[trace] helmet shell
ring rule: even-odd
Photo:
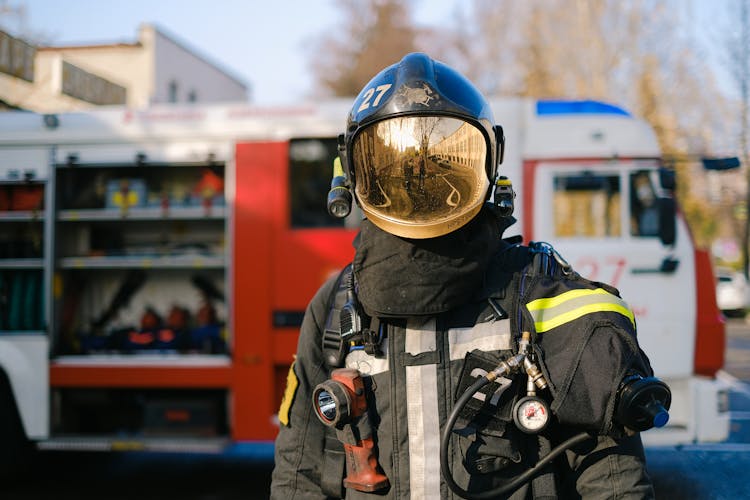
[[[483,131],[488,145],[486,172],[489,183],[493,182],[497,173],[498,155],[498,142],[493,114],[488,102],[471,81],[457,71],[441,62],[434,60],[424,53],[410,53],[399,62],[384,69],[371,79],[356,98],[347,118],[347,127],[345,137],[348,158],[350,158],[352,140],[362,128],[378,121],[399,116],[418,115],[441,115],[455,117],[473,124]],[[347,158],[347,172],[353,186],[356,182],[352,164]]]

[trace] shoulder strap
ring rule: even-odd
[[[352,286],[353,274],[352,264],[351,263],[342,270],[339,276],[331,298],[329,300],[329,309],[325,327],[322,337],[322,348],[324,360],[329,369],[337,368],[343,366],[344,358],[346,354],[346,343],[341,335],[340,318],[341,312],[347,302],[347,296]]]
[[[490,297],[498,299],[503,299],[506,295],[508,286],[510,285],[515,275],[520,272],[530,264],[531,260],[531,253],[528,247],[517,243],[512,243],[503,239],[503,244],[493,258],[485,276],[484,288],[482,292],[482,298]]]
[[[369,354],[377,356],[382,354],[380,347],[383,337],[383,330],[379,319],[370,317],[363,309],[358,301],[353,270],[351,263],[340,274],[336,287],[329,301],[330,306],[322,341],[322,348],[325,362],[329,369],[337,368],[343,366],[344,359],[351,347],[355,345],[360,346]]]
[[[569,263],[563,258],[551,244],[544,242],[529,242],[529,250],[532,255],[532,265],[530,270],[532,275],[556,276],[561,274],[567,276],[572,274],[573,270]]]
[[[326,322],[322,337],[322,348],[324,362],[329,370],[343,366],[346,353],[346,343],[341,334],[341,312],[347,303],[347,297],[353,285],[353,271],[352,264],[348,264],[340,273],[335,286],[328,301],[329,308]],[[343,445],[339,440],[334,428],[327,426],[325,430],[325,439],[320,480],[320,486],[323,493],[329,498],[344,498],[344,491],[343,482],[345,475],[345,453]]]

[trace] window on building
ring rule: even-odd
[[[178,99],[178,82],[175,80],[170,80],[168,87],[168,102],[172,103],[176,103]]]
[[[609,237],[621,235],[620,211],[621,203],[620,177],[616,175],[601,175],[589,173],[574,175],[559,175],[554,178],[554,206],[553,210],[555,237]]]

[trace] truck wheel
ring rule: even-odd
[[[32,445],[26,437],[23,427],[11,389],[4,376],[0,372],[0,442],[3,446],[0,446],[0,490],[6,485],[18,480],[31,459],[32,451]]]

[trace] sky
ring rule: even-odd
[[[187,46],[251,86],[251,101],[259,104],[296,102],[311,94],[312,79],[309,74],[306,46],[328,30],[336,29],[339,22],[333,0],[99,0],[0,0],[0,10],[25,6],[23,19],[5,14],[7,29],[12,28],[19,37],[22,30],[52,45],[112,43],[117,42],[134,43],[138,36],[138,28],[141,23],[153,23]],[[437,24],[450,19],[456,0],[419,0],[414,3],[416,17],[420,24]]]
[[[51,45],[71,45],[121,42],[130,43],[137,41],[139,24],[152,23],[192,50],[248,84],[252,101],[257,104],[290,103],[298,102],[313,93],[313,83],[307,61],[309,44],[328,30],[336,30],[341,20],[335,8],[335,0],[0,0],[0,20],[10,33],[26,39],[30,35]],[[710,44],[721,24],[716,21],[718,6],[734,0],[687,0],[679,3],[690,26],[685,26]],[[413,0],[414,19],[419,25],[436,26],[449,23],[458,9],[471,3],[467,0]],[[24,9],[23,17],[7,13],[17,11],[20,6]]]

